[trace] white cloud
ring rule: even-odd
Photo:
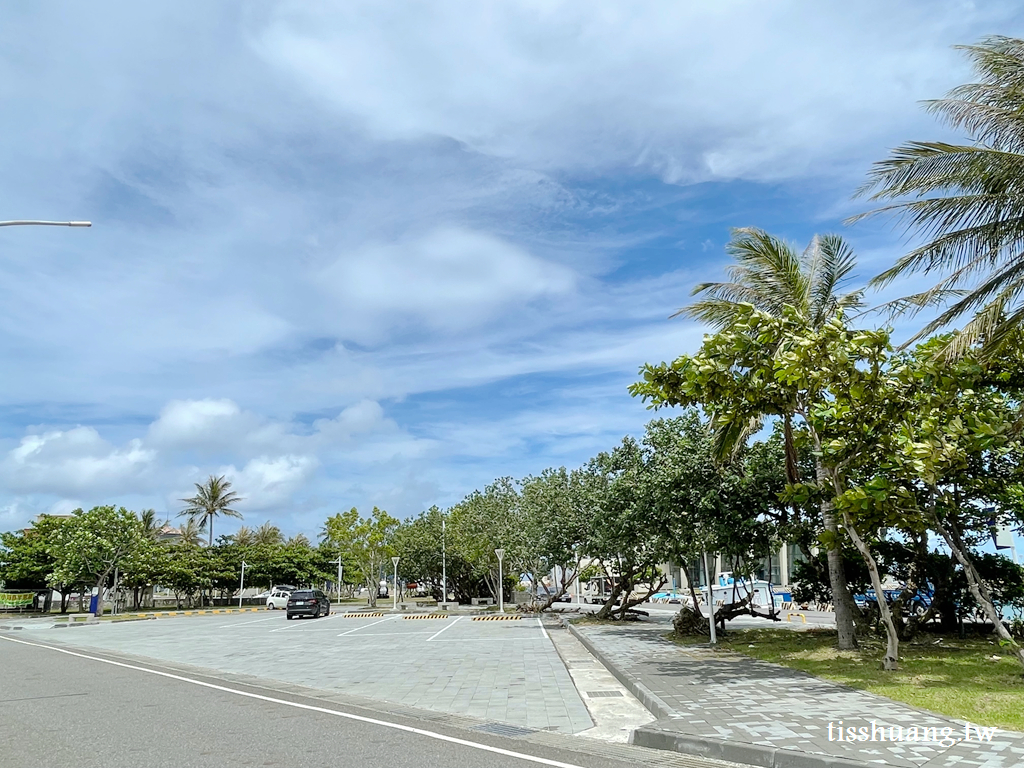
[[[94,219],[92,230],[8,229],[0,233],[0,358],[17,374],[0,379],[0,406],[8,436],[0,463],[0,514],[12,521],[52,507],[112,502],[174,514],[191,483],[225,467],[246,497],[291,531],[339,508],[380,504],[401,515],[453,500],[495,476],[581,462],[650,416],[624,390],[641,362],[674,358],[699,344],[701,328],[666,317],[686,301],[693,283],[721,275],[721,246],[731,225],[763,224],[805,242],[813,226],[836,226],[867,163],[901,140],[942,136],[915,100],[939,95],[968,75],[964,59],[948,47],[990,32],[1022,32],[1017,2],[897,4],[876,0],[844,5],[728,0],[712,3],[529,2],[386,4],[358,1],[341,5],[124,4],[116,9],[39,5],[8,18],[0,31],[0,68],[5,98],[0,205],[11,216]],[[685,189],[659,184],[657,177],[680,183],[696,179],[790,180],[783,184],[713,184]],[[872,244],[882,262],[902,250],[890,237]],[[25,423],[52,425],[26,435]]]
[[[567,268],[534,257],[523,249],[489,235],[460,228],[442,228],[414,240],[368,246],[352,253],[347,253],[317,275],[315,283],[333,298],[332,311],[342,319],[340,329],[359,340],[378,336],[383,329],[399,326],[446,331],[473,328],[515,306],[522,308],[535,299],[560,295],[572,290],[576,279]]]
[[[921,5],[895,5],[882,0],[809,9],[803,2],[628,3],[600,2],[475,3],[470,0],[436,5],[349,4],[329,7],[290,2],[279,7],[268,27],[256,33],[256,49],[314,95],[360,121],[372,135],[391,140],[437,135],[451,137],[475,149],[540,167],[585,169],[638,165],[673,181],[703,178],[780,178],[827,172],[882,140],[896,122],[925,121],[915,114],[918,99],[934,97],[956,83],[966,67],[949,46],[1001,28],[1013,12],[1011,4],[979,7],[952,0]]]
[[[315,456],[285,455],[274,457],[262,456],[249,461],[240,471],[233,466],[222,467],[218,473],[228,476],[233,485],[233,489],[243,497],[244,501],[239,503],[240,509],[253,510],[278,509],[289,503],[292,495],[311,479],[319,464]]]
[[[117,449],[101,438],[96,428],[80,426],[69,430],[55,430],[23,437],[18,446],[9,452],[1,467],[6,486],[10,491],[71,495],[86,493],[122,492],[138,487],[154,464],[155,452],[146,448],[140,439],[131,439],[123,449]]]

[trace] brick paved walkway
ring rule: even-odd
[[[799,766],[880,765],[904,768],[1019,768],[1024,765],[1024,733],[997,732],[990,743],[979,743],[978,738],[951,745],[884,741],[849,743],[828,740],[828,722],[870,729],[872,721],[888,730],[890,726],[949,729],[953,738],[964,739],[965,723],[865,692],[857,691],[800,672],[737,654],[678,646],[662,638],[672,627],[665,621],[620,626],[593,625],[573,626],[573,631],[660,719],[636,731],[635,743],[766,766]]]

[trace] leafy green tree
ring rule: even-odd
[[[947,339],[947,352],[958,354],[980,339],[990,348],[997,347],[1024,319],[1024,306],[1019,299],[1024,288],[1024,186],[1021,182],[1024,159],[1024,121],[1020,118],[1024,97],[1024,40],[994,35],[975,45],[961,47],[972,61],[978,81],[954,88],[945,98],[927,102],[927,108],[951,127],[966,132],[969,144],[911,141],[893,150],[889,158],[874,165],[863,192],[872,193],[871,200],[893,201],[876,211],[896,215],[911,234],[923,236],[926,242],[908,253],[872,282],[883,286],[902,276],[917,272],[946,275],[932,287],[894,303],[894,309],[916,312],[931,306],[947,306],[911,340],[916,341],[965,316],[973,315],[960,333]]]
[[[516,482],[512,478],[504,477],[496,480],[481,491],[474,491],[451,509],[448,529],[454,550],[472,567],[474,579],[483,580],[493,598],[497,601],[500,589],[508,597],[509,581],[516,583],[523,574],[532,573],[535,563],[533,543],[536,531],[530,530],[525,518]],[[495,553],[497,549],[504,549],[503,572],[505,584],[499,584],[499,564]]]
[[[801,255],[786,242],[757,228],[736,229],[726,250],[737,262],[728,268],[730,279],[726,282],[709,282],[698,285],[692,293],[703,297],[677,312],[706,322],[717,330],[726,329],[744,317],[751,306],[773,317],[780,318],[789,313],[811,328],[819,328],[838,315],[863,306],[863,290],[843,292],[857,264],[851,247],[838,235],[815,236]],[[749,408],[732,412],[729,419],[716,419],[718,457],[725,456],[760,428],[764,415],[778,415],[783,421],[785,445],[785,466],[789,483],[799,483],[798,460],[792,425],[796,404],[783,401],[761,405],[769,410]],[[822,510],[822,525],[830,534],[828,540],[837,544],[827,548],[829,580],[832,586],[840,649],[856,647],[854,625],[856,610],[842,567],[837,521],[827,510]]]
[[[48,551],[55,561],[54,569],[49,579],[51,585],[78,583],[88,580],[93,583],[97,591],[97,616],[103,613],[104,591],[108,579],[114,570],[140,549],[146,539],[140,519],[127,509],[110,506],[99,506],[86,511],[78,509],[58,528]]]
[[[323,536],[328,545],[348,554],[365,583],[369,594],[369,605],[376,606],[378,583],[381,575],[389,565],[394,552],[394,538],[400,523],[386,512],[375,507],[367,518],[361,518],[355,507],[345,513],[337,513],[325,522]]]
[[[242,519],[242,514],[230,507],[243,499],[230,489],[232,485],[224,476],[217,477],[211,476],[203,483],[194,483],[197,491],[195,496],[182,499],[188,506],[178,514],[198,523],[199,531],[207,530],[209,535],[208,546],[213,546],[213,520],[220,515]]]
[[[866,533],[887,524],[861,507],[841,503],[854,475],[851,465],[865,455],[859,449],[870,444],[872,431],[885,413],[882,371],[890,348],[885,331],[849,331],[841,312],[820,327],[811,327],[798,312],[787,306],[781,319],[750,307],[732,326],[706,338],[698,354],[679,358],[670,365],[644,367],[644,381],[634,386],[633,392],[658,404],[701,404],[719,421],[730,423],[752,411],[771,412],[784,404],[805,424],[817,462],[815,480],[790,486],[799,490],[788,495],[793,503],[819,502],[824,520],[839,514],[844,530],[864,560],[876,590],[879,610],[889,641],[884,663],[886,669],[897,669],[899,638],[881,587],[880,575]],[[844,421],[843,428],[853,431],[837,435],[831,431],[835,418],[851,411],[850,401],[857,401],[859,419]],[[841,542],[827,526],[821,537],[826,548],[839,550]]]
[[[50,585],[61,594],[61,614],[66,612],[69,597],[77,584],[55,583],[49,578],[56,566],[56,557],[50,553],[67,518],[43,515],[35,520],[30,528],[20,531],[0,533],[0,579],[9,587],[37,588],[44,585]]]
[[[586,492],[586,475],[580,471],[571,472],[562,467],[545,469],[539,476],[525,478],[521,483],[520,503],[527,528],[529,547],[527,558],[533,563],[526,573],[536,586],[549,573],[553,575],[554,583],[539,607],[542,611],[550,608],[556,600],[562,597],[579,577],[586,550],[586,542],[590,533],[594,511]]]
[[[661,588],[665,581],[658,567],[667,559],[670,551],[670,525],[660,515],[664,510],[653,502],[654,488],[652,473],[648,464],[649,457],[634,439],[627,437],[610,452],[600,454],[588,463],[584,480],[589,504],[594,510],[591,529],[586,545],[586,554],[600,562],[612,586],[608,597],[596,616],[602,618],[623,618],[629,609],[644,601]],[[640,594],[633,593],[638,586],[643,590]]]
[[[214,579],[213,559],[214,555],[211,550],[192,543],[180,542],[164,549],[161,553],[161,561],[159,565],[159,583],[174,592],[178,608],[182,608],[182,599],[185,598],[190,607],[194,604],[201,592],[212,587]]]

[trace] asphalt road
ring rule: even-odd
[[[172,672],[154,665],[122,661],[99,652],[40,647],[38,638],[0,637],[0,767],[70,766],[86,768],[92,766],[261,766],[429,768],[480,766],[487,768],[526,768],[537,765],[596,768],[623,768],[637,764],[483,734],[410,719],[393,718],[385,721],[379,713],[203,677]]]

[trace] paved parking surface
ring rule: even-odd
[[[539,620],[532,618],[508,621],[473,621],[468,616],[437,619],[410,619],[403,615],[350,618],[337,612],[326,618],[287,621],[282,611],[257,614],[197,616],[56,629],[40,627],[26,630],[24,634],[85,648],[105,649],[369,697],[426,709],[530,727],[576,734],[594,725],[565,667]]]

